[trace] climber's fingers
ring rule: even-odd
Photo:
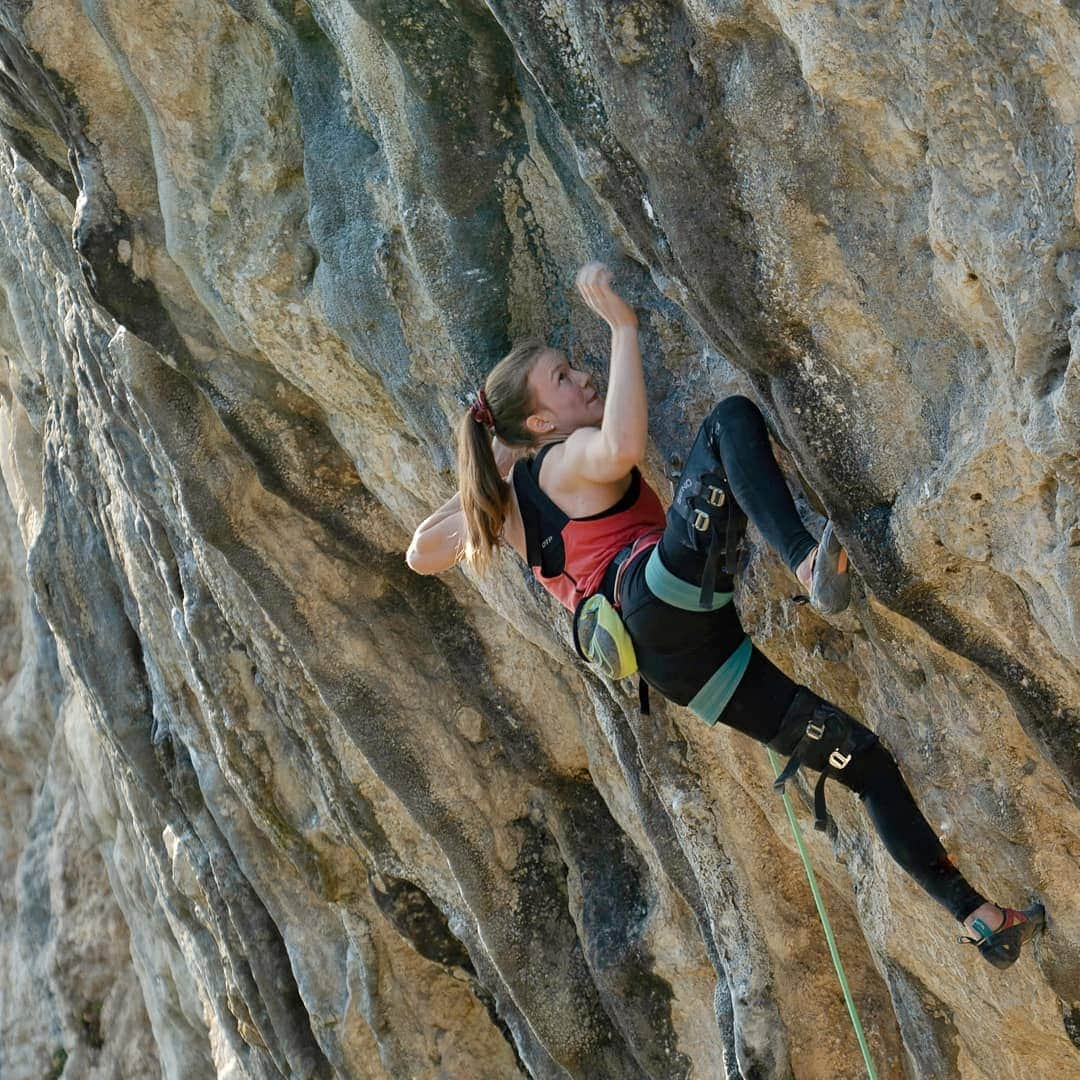
[[[591,309],[613,328],[622,325],[636,325],[636,316],[631,307],[613,290],[611,272],[603,263],[593,262],[582,267],[577,276],[576,283],[579,293]]]

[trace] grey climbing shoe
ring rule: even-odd
[[[810,605],[824,614],[836,614],[844,610],[850,602],[850,576],[847,556],[835,534],[830,520],[825,526],[815,559],[812,574],[810,594]]]
[[[960,936],[960,942],[977,946],[979,951],[988,962],[1000,969],[1008,968],[1019,958],[1022,946],[1038,931],[1045,927],[1045,907],[1040,903],[1036,903],[1027,908],[1020,910],[1005,908],[1003,925],[993,932],[978,920],[972,927],[982,935],[978,938]]]

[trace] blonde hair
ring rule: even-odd
[[[459,423],[457,433],[459,487],[466,528],[464,558],[478,571],[486,570],[502,532],[510,503],[510,487],[497,470],[489,429],[469,410]],[[489,373],[484,384],[484,392],[489,410],[494,420],[494,433],[508,446],[532,446],[535,440],[525,423],[534,410],[527,379],[534,365],[548,347],[542,340],[531,338],[516,343],[510,352]]]

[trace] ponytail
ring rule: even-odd
[[[479,572],[486,570],[503,531],[511,500],[510,486],[498,473],[492,445],[492,432],[508,446],[531,446],[534,438],[525,423],[533,411],[527,380],[535,362],[548,348],[538,338],[519,342],[490,372],[484,384],[484,409],[471,408],[460,420],[457,431],[459,487],[466,528],[464,557]],[[489,418],[492,422],[491,429],[486,422]]]
[[[464,554],[467,561],[478,571],[485,571],[502,532],[508,510],[510,497],[509,486],[499,474],[493,452],[491,435],[486,426],[469,410],[460,421],[457,433],[459,482],[462,508],[466,523]]]

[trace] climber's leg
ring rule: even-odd
[[[685,517],[687,493],[692,489],[692,480],[702,473],[720,470],[727,476],[735,500],[769,545],[776,550],[794,572],[815,546],[815,541],[803,524],[772,451],[763,417],[755,404],[744,396],[734,395],[718,403],[704,421],[685,465],[672,506]]]
[[[769,744],[780,753],[790,755],[804,742],[803,764],[817,771],[827,767],[832,750],[828,738],[804,741],[808,723],[824,721],[826,709],[839,716],[850,730],[847,740],[851,758],[842,768],[830,768],[830,775],[859,795],[890,856],[930,895],[962,922],[987,901],[967,883],[950,861],[940,841],[919,810],[891,754],[866,727],[791,680],[755,649],[748,670],[719,720]]]
[[[710,469],[724,474],[735,502],[756,526],[768,544],[777,551],[809,593],[811,605],[825,614],[837,614],[849,604],[851,586],[847,556],[835,535],[832,522],[828,522],[818,546],[802,522],[772,452],[766,427],[760,412],[750,399],[736,395],[721,401],[707,417],[682,474],[669,515],[685,525],[691,522],[693,509],[701,506],[699,476]],[[675,548],[700,546],[704,537],[685,527],[668,538],[661,549],[667,565],[677,573]]]
[[[927,893],[950,911],[958,921],[964,922],[987,902],[966,880],[950,860],[942,844],[918,807],[892,755],[880,741],[875,740],[863,753],[854,756],[848,766],[836,774],[837,781],[859,794],[882,842],[893,858]]]

